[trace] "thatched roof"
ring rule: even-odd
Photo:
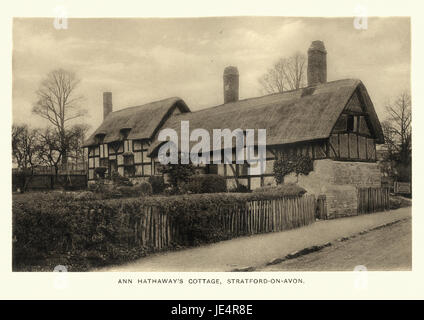
[[[189,109],[183,100],[177,97],[175,97],[149,103],[144,105],[126,108],[109,114],[97,130],[85,141],[84,146],[89,146],[97,144],[95,136],[104,134],[104,143],[107,143],[117,141],[121,139],[121,135],[120,133],[122,129],[131,129],[129,132],[128,139],[150,139],[155,135],[157,131],[170,115],[175,108],[177,108],[182,112],[189,112]]]
[[[312,87],[233,102],[199,111],[186,113],[170,117],[161,128],[171,128],[179,132],[182,121],[189,121],[190,131],[199,128],[208,130],[212,139],[212,130],[228,128],[232,130],[237,128],[246,129],[267,129],[266,146],[294,143],[328,138],[337,120],[354,92],[358,92],[362,98],[366,107],[377,143],[383,143],[384,139],[381,127],[372,103],[364,86],[360,80],[347,79],[329,82]],[[155,140],[152,144],[149,151],[153,154],[163,142]]]

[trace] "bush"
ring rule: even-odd
[[[151,195],[153,192],[152,186],[149,182],[145,181],[142,182],[135,186],[139,191],[141,195]]]
[[[254,190],[254,193],[260,193],[273,194],[276,196],[300,196],[306,193],[306,190],[296,184],[292,183],[288,184],[282,184],[275,186],[265,186]]]
[[[263,192],[240,194],[221,193],[166,196],[102,200],[95,200],[88,194],[79,194],[79,199],[70,193],[58,192],[30,194],[13,196],[13,221],[13,270],[33,270],[37,266],[50,271],[58,264],[67,265],[70,271],[82,271],[94,267],[133,260],[155,250],[153,246],[140,246],[140,237],[135,228],[148,211],[144,209],[154,207],[173,221],[179,236],[173,236],[174,242],[170,245],[176,247],[197,245],[201,243],[209,243],[232,238],[236,235],[222,229],[220,223],[221,218],[233,211],[235,206],[239,206],[242,211],[247,201],[281,198],[281,194]]]
[[[153,194],[160,194],[164,193],[166,186],[164,181],[164,177],[162,175],[160,176],[150,176],[149,178],[149,182],[151,185]]]
[[[112,184],[105,183],[105,180],[101,179],[98,179],[93,183],[89,185],[88,190],[95,193],[97,199],[105,199],[118,198],[122,197],[122,195],[118,189],[117,191],[117,186]]]
[[[111,173],[111,179],[113,183],[114,184],[118,186],[133,186],[133,183],[126,177],[121,176],[117,171],[115,171]]]
[[[185,193],[214,193],[225,192],[227,191],[225,178],[219,175],[213,174],[208,174],[206,175],[195,175],[191,177],[188,182],[184,185],[183,189]]]
[[[96,167],[94,170],[94,172],[97,178],[98,177],[102,179],[105,178],[105,174],[107,170],[107,168],[105,167]]]
[[[236,187],[229,190],[230,193],[248,193],[252,191],[246,186],[242,184],[238,184]]]
[[[191,163],[187,164],[183,164],[177,163],[179,164],[171,164],[165,165],[161,167],[161,173],[167,175],[169,182],[171,190],[168,190],[173,194],[179,194],[184,192],[183,186],[188,183],[191,176],[195,174],[195,167]]]
[[[134,186],[119,186],[115,189],[121,194],[122,197],[136,197],[150,195],[152,194],[152,187],[149,182],[141,182],[141,183]]]
[[[275,181],[279,184],[284,183],[284,177],[291,173],[295,173],[297,177],[299,174],[308,175],[313,169],[313,161],[308,155],[290,154],[289,156],[282,158],[276,159],[274,162],[273,170]]]

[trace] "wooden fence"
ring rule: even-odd
[[[305,195],[301,197],[286,198],[271,200],[250,201],[244,205],[219,208],[222,213],[219,217],[218,222],[219,227],[223,233],[228,234],[232,237],[255,234],[280,231],[295,228],[309,224],[315,221],[316,202],[314,195]],[[169,216],[163,213],[157,207],[145,207],[140,219],[131,223],[134,227],[130,236],[137,245],[149,247],[158,250],[168,247],[173,243],[179,243],[179,238],[188,236],[180,232],[177,224],[173,222]]]
[[[45,190],[61,188],[69,185],[77,189],[83,189],[87,187],[87,176],[84,174],[61,175],[47,174],[41,174],[27,175],[16,173],[12,173],[12,190],[16,191],[19,189],[26,188],[26,190]]]
[[[327,212],[327,206],[326,199],[326,195],[320,195],[317,197],[316,214],[316,218],[321,219],[328,219]]]
[[[374,188],[370,187],[368,188],[358,188],[358,214],[369,213],[373,212],[389,210],[390,208],[389,188],[383,187],[376,187]]]

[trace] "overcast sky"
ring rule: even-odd
[[[346,78],[357,78],[363,81],[377,110],[380,119],[384,118],[384,103],[404,90],[410,91],[410,22],[408,18],[369,18],[367,31],[354,29],[352,18],[335,19],[331,18],[288,18],[280,17],[266,18],[237,18],[155,19],[69,19],[67,30],[55,30],[52,19],[15,19],[13,27],[13,120],[20,123],[25,122],[39,127],[45,124],[30,112],[36,98],[35,93],[42,78],[51,70],[62,68],[75,72],[81,81],[78,91],[86,98],[81,105],[90,112],[82,121],[92,124],[91,132],[102,122],[102,91],[113,91],[113,110],[174,96],[182,98],[193,111],[223,103],[222,73],[226,65],[238,66],[240,76],[240,99],[261,95],[258,79],[279,57],[287,57],[298,51],[306,53],[312,40],[323,40],[327,50],[328,81]]]

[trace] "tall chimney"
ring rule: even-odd
[[[314,86],[327,81],[327,70],[326,55],[327,53],[323,41],[317,40],[312,42],[312,43],[308,50],[307,78],[308,86]]]
[[[231,66],[229,66],[225,68],[223,76],[224,96],[224,103],[228,103],[238,101],[239,97],[239,75],[237,67]]]
[[[103,92],[103,118],[105,119],[110,112],[112,112],[112,92]]]

